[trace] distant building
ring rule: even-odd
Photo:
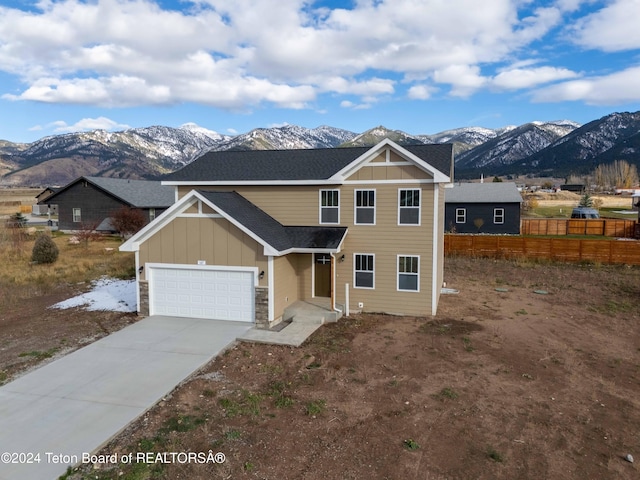
[[[445,230],[450,232],[461,233],[520,234],[520,226],[522,198],[515,183],[509,182],[492,182],[488,183],[469,183],[457,184],[445,191]]]
[[[560,186],[560,190],[563,191],[567,191],[579,194],[584,194],[587,187],[583,184],[565,184]]]
[[[112,231],[110,219],[111,214],[123,206],[140,210],[149,223],[173,204],[175,199],[175,193],[172,187],[164,186],[158,181],[150,181],[95,177],[78,177],[39,203],[58,205],[58,228],[63,231],[75,231],[84,229],[90,226],[99,231]]]

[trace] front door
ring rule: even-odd
[[[331,258],[329,254],[314,254],[314,265],[315,269],[314,280],[315,285],[314,292],[315,297],[331,297]]]

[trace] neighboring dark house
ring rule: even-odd
[[[445,190],[445,230],[450,232],[461,233],[520,234],[520,214],[522,198],[514,182],[492,182],[490,183],[469,183],[457,184],[450,188]]]
[[[63,231],[75,231],[93,227],[96,231],[111,231],[110,218],[113,212],[124,206],[141,210],[148,222],[152,220],[175,202],[175,192],[172,187],[164,186],[158,181],[151,181],[93,177],[80,177],[60,189],[40,203],[58,205],[58,228]]]

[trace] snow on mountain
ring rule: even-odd
[[[177,170],[208,151],[221,150],[324,148],[347,146],[373,145],[386,137],[400,144],[435,143],[453,143],[456,161],[456,176],[475,175],[480,171],[486,174],[533,173],[541,169],[547,172],[557,169],[564,171],[593,167],[593,163],[625,159],[640,166],[640,112],[612,114],[582,126],[569,120],[542,122],[536,121],[519,126],[509,126],[498,129],[467,127],[448,130],[435,134],[413,135],[379,126],[359,134],[327,125],[311,129],[293,125],[255,129],[241,135],[227,136],[189,122],[178,128],[155,126],[112,132],[102,130],[45,137],[28,145],[0,141],[0,185],[29,185],[40,186],[63,185],[82,175],[110,176],[124,178],[156,178]]]
[[[459,172],[466,169],[491,168],[508,165],[518,162],[540,151],[577,128],[578,124],[564,121],[560,122],[532,122],[515,128],[509,129],[502,133],[457,156],[456,161],[456,167]]]
[[[254,129],[247,133],[233,137],[219,143],[213,150],[243,150],[290,149],[329,148],[335,147],[353,138],[356,134],[348,131],[326,126],[310,129],[294,125],[287,125],[278,127]]]

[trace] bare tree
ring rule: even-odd
[[[132,235],[139,231],[146,223],[145,215],[138,209],[134,209],[126,206],[123,206],[110,214],[111,223],[115,230],[119,232],[124,237]]]

